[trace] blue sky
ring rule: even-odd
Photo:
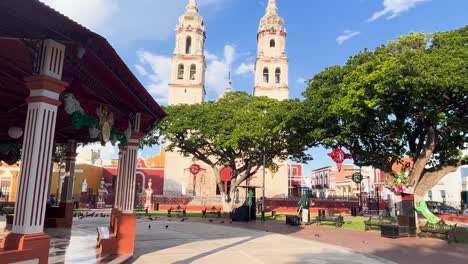
[[[284,18],[288,32],[287,43],[287,51],[289,59],[289,81],[291,97],[301,98],[301,94],[305,89],[304,81],[329,66],[345,63],[348,57],[366,48],[374,48],[409,32],[431,32],[451,30],[468,24],[468,1],[464,0],[291,0],[277,0],[280,15]],[[174,31],[179,16],[183,13],[188,0],[41,0],[78,22],[107,38],[139,79],[156,99],[160,103],[165,104],[167,99],[170,59],[174,46]],[[207,83],[208,99],[215,99],[223,92],[227,82],[228,71],[232,72],[234,89],[253,93],[253,74],[251,70],[255,61],[256,49],[256,34],[260,18],[264,15],[267,0],[198,0],[200,13],[205,19],[207,38],[205,47],[207,54]],[[326,155],[327,150],[318,149],[311,151],[316,159],[308,164],[307,170],[334,164]],[[158,149],[146,149],[140,153],[144,158],[158,153]],[[109,157],[115,157],[116,151],[109,147],[103,153]]]

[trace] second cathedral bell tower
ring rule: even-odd
[[[203,103],[206,94],[205,85],[204,87],[206,66],[204,54],[204,47],[206,35],[204,22],[202,17],[198,14],[198,8],[195,0],[189,0],[185,13],[179,19],[179,23],[176,29],[176,43],[174,53],[172,57],[171,80],[169,86],[169,105]]]
[[[277,5],[275,0],[269,0],[265,15],[261,19],[257,37],[258,48],[257,59],[255,67],[255,81],[254,96],[265,96],[279,100],[289,99],[288,78],[288,59],[286,53],[286,31],[283,18],[278,15]]]

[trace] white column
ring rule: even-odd
[[[121,206],[122,188],[122,183],[124,176],[123,169],[125,153],[126,153],[126,148],[122,146],[119,146],[119,156],[118,169],[117,174],[116,187],[114,191],[114,208],[121,210]]]
[[[67,83],[45,76],[34,76],[25,80],[27,86],[30,90],[30,96],[27,100],[28,104],[28,108],[25,126],[22,153],[22,160],[15,209],[15,213],[12,233],[24,234],[43,233],[44,220],[46,203],[48,198],[48,188],[52,167],[52,151],[54,142],[57,108],[60,104],[59,97],[60,93],[64,91]]]
[[[138,133],[134,133],[128,142],[125,163],[124,167],[125,169],[125,178],[123,186],[125,190],[122,197],[123,198],[122,205],[122,213],[129,214],[133,213],[134,206],[136,174],[137,157],[138,153],[139,143],[139,138]]]

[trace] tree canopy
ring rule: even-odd
[[[305,148],[301,143],[301,132],[296,129],[296,118],[300,113],[302,108],[299,100],[278,101],[264,97],[255,97],[243,92],[228,93],[217,101],[198,104],[169,106],[165,110],[168,114],[167,118],[162,122],[147,136],[143,140],[143,144],[150,145],[166,143],[166,151],[177,151],[186,156],[192,156],[213,168],[220,189],[222,192],[220,169],[226,166],[233,170],[231,184],[232,190],[251,177],[262,167],[264,154],[267,165],[273,164],[274,160],[287,160],[289,156],[300,161],[305,161],[311,158],[305,153]]]
[[[309,132],[307,136],[310,142],[320,141],[324,145],[330,147],[342,146],[348,149],[353,156],[355,164],[361,166],[372,166],[382,169],[388,175],[392,175],[392,165],[399,162],[405,157],[412,158],[412,169],[406,183],[413,186],[417,197],[422,197],[447,173],[456,169],[462,162],[460,151],[468,141],[468,26],[454,31],[431,34],[409,34],[378,48],[374,51],[365,50],[350,58],[345,65],[330,67],[313,77],[308,83],[308,88],[303,94],[305,98],[306,116]]]

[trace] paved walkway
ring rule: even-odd
[[[223,219],[212,220],[193,218],[183,221],[179,218],[162,218],[152,221],[142,216],[137,222],[137,227],[135,257],[126,263],[240,263],[324,263],[392,263],[413,264],[442,263],[447,264],[468,263],[468,245],[450,245],[442,240],[409,238],[394,240],[381,238],[378,232],[365,232],[316,226],[298,227],[287,226],[282,222],[268,221],[270,222],[233,223]],[[97,256],[95,251],[96,239],[96,226],[108,225],[109,218],[95,218],[75,219],[74,227],[71,233],[60,230],[48,230],[51,237],[50,263],[117,263],[120,261],[110,256]]]
[[[179,264],[190,263],[312,263],[326,264],[331,263],[350,263],[354,264],[363,263],[393,263],[383,259],[365,254],[353,252],[352,250],[319,242],[306,240],[289,236],[261,231],[245,229],[228,225],[193,222],[195,221],[181,222],[179,218],[171,221],[161,220],[152,221],[139,219],[137,227],[135,257],[127,263],[175,263]],[[151,230],[147,226],[151,224]]]
[[[350,230],[331,227],[320,227],[316,225],[296,227],[286,225],[284,222],[276,221],[268,221],[264,223],[259,222],[241,223],[226,223],[231,226],[253,230],[273,232],[293,237],[315,241],[347,248],[351,250],[380,257],[397,263],[406,264],[426,264],[430,263],[463,264],[468,263],[468,245],[464,244],[449,244],[443,240],[435,239],[404,238],[396,239],[382,238],[379,232],[374,231],[368,232]],[[215,220],[210,224],[227,225],[225,223],[221,224],[219,220]],[[189,221],[204,221],[209,223],[209,220],[197,219],[194,218]]]

